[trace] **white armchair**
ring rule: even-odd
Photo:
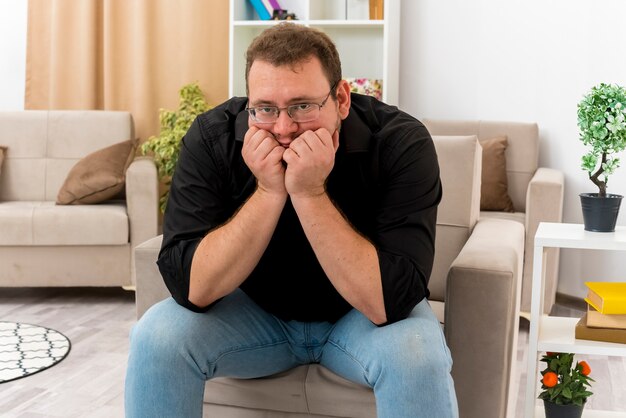
[[[476,135],[479,141],[505,135],[509,141],[505,153],[508,184],[508,193],[513,203],[515,213],[503,212],[481,211],[480,219],[492,218],[514,220],[524,225],[526,238],[525,243],[521,301],[521,312],[530,313],[530,304],[534,238],[539,222],[562,222],[564,183],[564,174],[556,169],[538,167],[539,143],[538,125],[533,123],[473,120],[469,121],[425,119],[424,123],[432,135]],[[546,264],[545,294],[543,312],[549,313],[554,303],[558,282],[559,258],[559,250],[551,247],[544,259]]]
[[[519,291],[524,242],[524,227],[517,222],[497,219],[478,220],[479,213],[481,152],[474,135],[462,137],[434,137],[439,162],[444,193],[438,212],[435,259],[429,287],[431,294],[430,304],[442,323],[453,360],[453,375],[462,418],[502,418],[514,407],[509,399],[512,392],[511,378],[515,362],[518,323]],[[332,417],[376,418],[375,399],[371,389],[349,382],[317,364],[298,367],[287,372],[261,379],[244,379],[221,378],[211,380],[206,385],[204,400],[205,417],[238,418],[328,418]],[[135,248],[137,275],[137,312],[138,318],[153,304],[169,296],[156,264],[162,237],[158,236]],[[486,358],[494,367],[483,367]]]

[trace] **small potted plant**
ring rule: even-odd
[[[545,369],[541,373],[542,391],[538,397],[544,401],[546,418],[580,418],[587,399],[593,393],[587,390],[593,380],[589,375],[591,371],[590,367],[586,361],[576,362],[573,367],[574,353],[560,353],[548,352],[540,359],[547,364]]]
[[[159,115],[160,123],[160,132],[158,136],[152,136],[142,144],[141,150],[144,155],[152,153],[158,172],[159,178],[165,190],[160,197],[160,209],[164,212],[167,201],[172,176],[179,156],[181,140],[186,133],[197,116],[211,108],[207,103],[201,90],[197,83],[191,83],[182,87],[179,92],[179,109],[175,111],[160,109]]]
[[[624,196],[615,194],[606,194],[608,178],[619,167],[620,161],[615,155],[626,148],[626,89],[620,86],[601,83],[593,88],[579,103],[577,109],[580,140],[591,149],[582,158],[582,169],[588,172],[589,178],[598,188],[598,193],[584,193],[580,194],[585,230],[600,232],[610,232],[614,231],[621,201]]]

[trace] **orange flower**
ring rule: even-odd
[[[578,364],[582,367],[581,374],[587,376],[591,373],[591,369],[589,365],[586,361],[580,361]]]
[[[543,376],[542,383],[547,387],[554,387],[558,382],[558,377],[556,373],[552,372],[546,372]]]

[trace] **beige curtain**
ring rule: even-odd
[[[174,109],[178,107],[178,91],[182,86],[191,82],[198,82],[209,104],[215,105],[225,100],[228,94],[228,1],[222,0],[29,0],[25,109],[91,109],[124,110],[132,112],[135,122],[136,134],[142,141],[158,132],[158,112],[159,108]]]

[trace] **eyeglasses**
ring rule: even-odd
[[[294,122],[299,123],[311,122],[319,118],[321,109],[326,103],[335,87],[334,84],[326,97],[321,103],[301,103],[295,104],[285,107],[268,106],[248,107],[245,109],[253,120],[258,123],[275,123],[278,119],[281,111],[286,110],[289,116]]]

